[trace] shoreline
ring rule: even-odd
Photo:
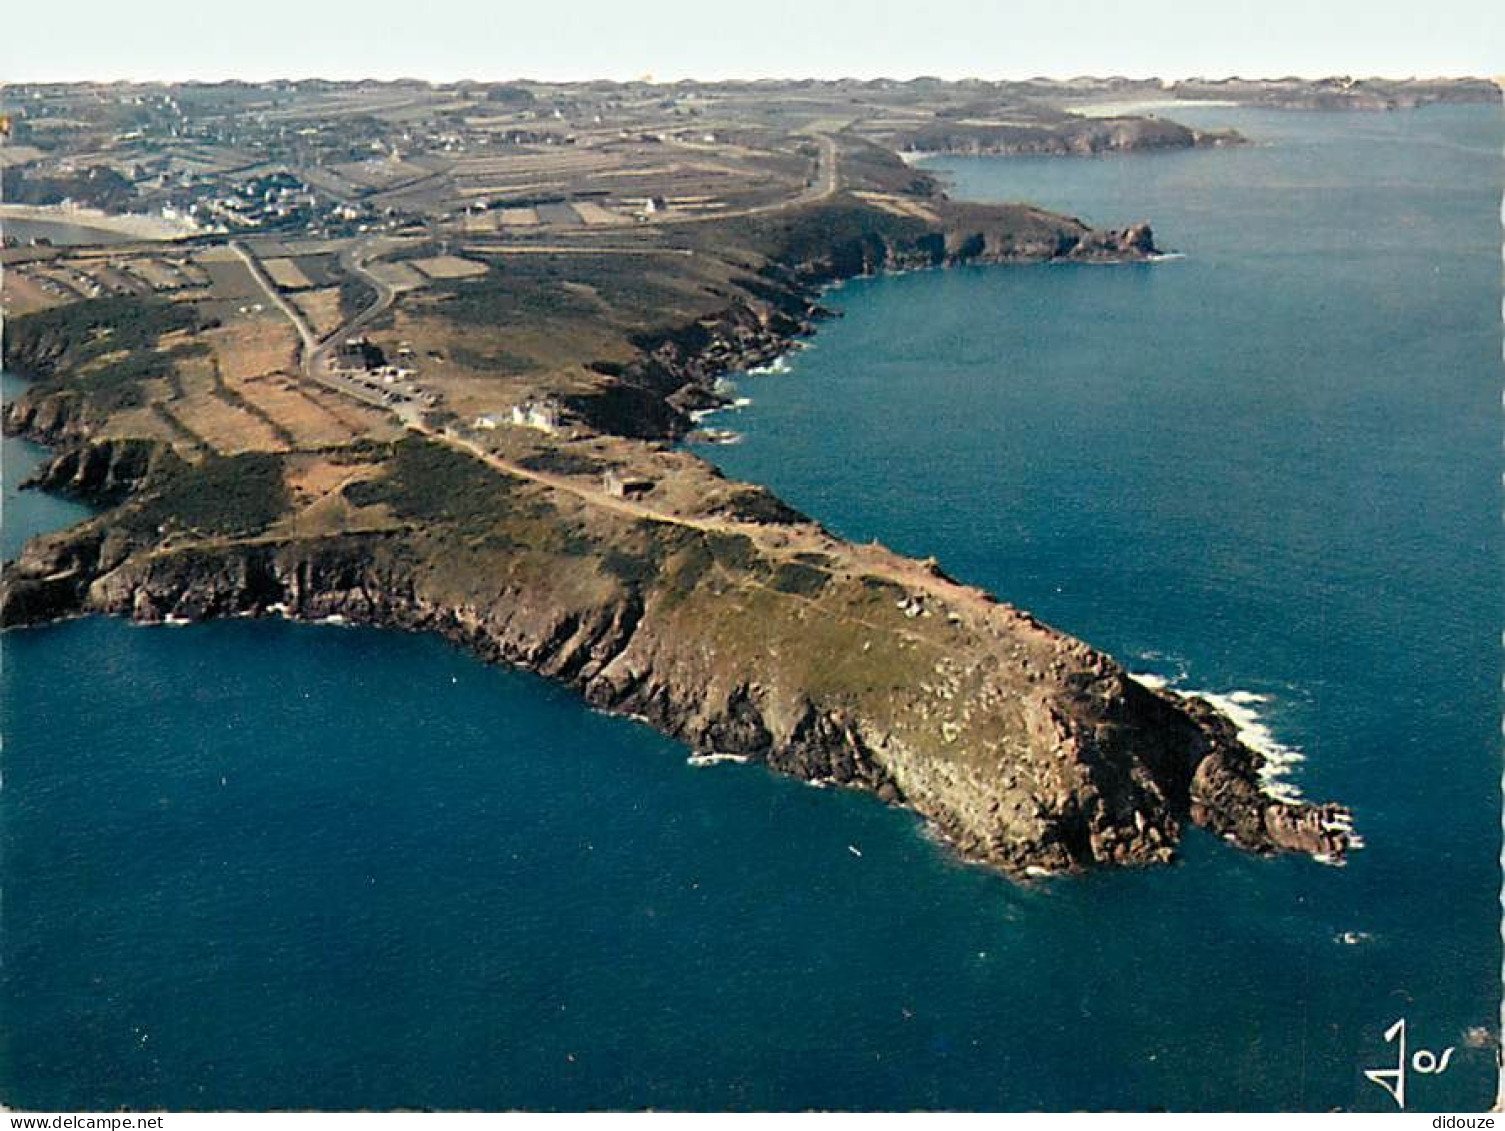
[[[752,401],[735,386],[721,387],[742,377],[758,378],[788,374],[790,358],[811,347],[822,322],[842,317],[842,311],[824,304],[827,296],[858,280],[897,277],[924,272],[945,272],[961,268],[1142,267],[1178,262],[1187,258],[1184,252],[1159,250],[1152,243],[1148,251],[1127,251],[1100,257],[1076,257],[1070,254],[1047,257],[1005,256],[956,261],[899,263],[851,274],[799,280],[796,284],[807,307],[795,326],[784,330],[761,326],[753,335],[752,340],[739,346],[732,354],[711,359],[709,346],[701,357],[684,359],[688,368],[710,362],[708,376],[697,382],[686,381],[685,389],[695,384],[696,401],[684,410],[688,426],[667,437],[683,443],[712,416],[744,407]],[[1125,236],[1142,228],[1149,233],[1148,224],[1123,229]],[[723,312],[723,320],[736,318],[738,307]]]
[[[947,648],[981,683],[986,712],[1005,711],[1029,753],[1003,778],[979,773],[953,714],[967,704],[915,673],[877,703],[815,686],[773,655],[738,650],[728,686],[688,658],[724,644],[714,628],[684,624],[673,610],[681,599],[707,602],[703,617],[722,607],[716,595],[681,587],[672,571],[586,601],[554,589],[546,572],[484,599],[428,585],[407,533],[346,531],[309,539],[251,533],[227,541],[110,548],[108,510],[74,528],[36,537],[6,571],[2,620],[14,627],[95,612],[156,624],[263,615],[435,632],[491,663],[504,663],[564,683],[597,710],[641,718],[694,751],[741,755],[790,776],[858,787],[935,823],[962,859],[1014,875],[1169,862],[1186,823],[1199,825],[1252,852],[1343,856],[1348,837],[1329,828],[1342,806],[1275,802],[1258,787],[1264,756],[1243,744],[1228,719],[1135,686],[1113,659],[981,590],[955,582],[934,566],[875,547],[844,546],[842,601],[897,623],[883,629],[849,610],[839,621],[903,636],[916,616],[941,616],[962,636]],[[682,437],[691,411],[734,402],[716,386],[724,374],[770,364],[816,330],[825,288],[856,278],[916,268],[979,264],[1145,262],[1155,250],[1148,226],[1104,232],[1070,220],[1066,235],[1032,242],[966,240],[953,252],[895,241],[867,247],[860,259],[835,259],[828,248],[812,248],[779,264],[786,304],[774,319],[745,302],[731,305],[689,340],[675,330],[640,345],[640,359],[622,374],[673,412],[662,439]],[[5,413],[6,430],[63,450],[36,483],[88,495],[92,481],[130,498],[150,474],[124,443],[92,439],[78,403],[23,399]],[[691,523],[677,537],[712,546],[725,535]],[[777,563],[743,535],[753,561],[721,566],[739,571]],[[618,553],[624,534],[606,522],[596,552]],[[818,525],[798,515],[780,521],[830,542]],[[1104,728],[1114,736],[1111,768],[1096,753]],[[888,594],[876,601],[857,577],[865,571]],[[1028,784],[1039,773],[1051,784],[1042,798]],[[13,357],[10,372],[26,375],[26,359]],[[417,535],[444,535],[443,523]]]
[[[60,205],[33,205],[13,203],[0,203],[0,232],[9,221],[61,226],[154,242],[171,242],[203,234],[197,227],[186,222],[174,222],[158,216],[132,213],[119,214],[88,207]]]

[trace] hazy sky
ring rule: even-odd
[[[1330,74],[1497,74],[1505,71],[1505,0],[1239,0],[1139,0],[1130,4],[1098,0],[904,0],[743,0],[536,0],[527,4],[504,0],[109,0],[23,0],[8,5],[0,32],[0,80],[304,77],[549,78],[872,76],[1016,77],[1114,73],[1140,76]]]

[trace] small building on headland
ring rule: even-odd
[[[511,423],[517,426],[532,428],[550,434],[558,433],[561,425],[561,409],[557,403],[549,399],[525,401],[511,408]]]
[[[609,496],[626,499],[639,498],[651,492],[655,482],[650,478],[622,473],[612,468],[603,474],[603,489]]]

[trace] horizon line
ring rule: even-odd
[[[662,78],[650,72],[632,77],[605,75],[566,78],[519,75],[508,77],[428,77],[412,74],[335,77],[311,74],[293,78],[284,74],[249,77],[243,75],[91,78],[40,78],[0,80],[0,91],[23,86],[222,85],[236,83],[263,85],[275,83],[422,84],[432,86],[516,84],[559,85],[598,84],[665,86],[816,82],[829,84],[890,82],[903,84],[929,80],[952,84],[977,83],[989,84],[1038,82],[1060,84],[1088,81],[1158,82],[1163,85],[1191,82],[1215,83],[1347,80],[1353,82],[1483,81],[1505,86],[1505,76],[1463,72],[1414,73],[1406,75],[1333,71],[1321,73],[1290,72],[1278,75],[1231,74],[1216,76],[1204,74],[1175,75],[1081,72],[1065,77],[1047,74],[985,77],[976,74],[957,77],[925,72],[902,77],[887,74],[822,76],[818,75],[727,75],[707,79],[688,74]]]

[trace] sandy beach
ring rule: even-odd
[[[15,220],[28,224],[53,224],[78,229],[84,229],[142,240],[175,240],[195,234],[198,230],[188,223],[171,221],[158,216],[135,214],[111,214],[97,209],[56,205],[0,204],[0,228]]]

